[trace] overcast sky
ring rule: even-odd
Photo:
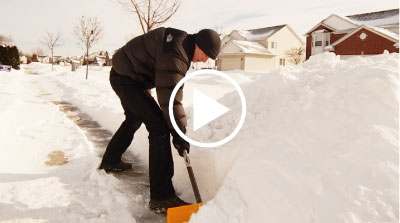
[[[101,22],[105,34],[102,40],[90,50],[104,50],[113,51],[124,45],[130,38],[141,33],[140,27],[132,14],[127,13],[123,8],[112,0],[0,0],[0,35],[11,36],[14,44],[23,52],[30,53],[36,48],[46,48],[40,45],[40,38],[45,35],[46,30],[61,33],[63,46],[55,48],[55,55],[83,55],[83,50],[78,45],[73,33],[73,29],[77,25],[80,16],[97,16]],[[193,34],[203,28],[218,28],[227,33],[235,29],[249,29],[288,24],[301,36],[318,23],[331,14],[349,15],[398,8],[399,6],[398,0],[332,0],[328,1],[320,0],[276,0],[272,1],[264,0],[247,0],[243,1],[225,0],[182,0],[181,7],[178,12],[165,26],[181,29]]]

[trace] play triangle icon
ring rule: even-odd
[[[199,91],[195,89],[193,89],[193,131],[195,131],[212,121],[216,119],[224,114],[229,111],[229,109],[215,100],[211,98]]]

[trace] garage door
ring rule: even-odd
[[[220,58],[220,70],[228,70],[241,69],[241,58]]]

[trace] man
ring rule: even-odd
[[[112,68],[110,74],[110,81],[113,89],[119,97],[126,116],[124,121],[114,135],[108,145],[101,164],[99,168],[109,172],[116,172],[131,169],[132,165],[121,160],[122,155],[132,142],[134,134],[143,122],[149,133],[149,164],[150,186],[150,208],[159,212],[164,212],[169,208],[188,204],[176,196],[172,181],[174,172],[170,141],[170,133],[173,137],[172,142],[181,157],[185,151],[189,152],[190,145],[177,134],[170,121],[168,109],[170,96],[177,83],[184,77],[190,66],[191,62],[205,62],[209,58],[216,59],[220,49],[220,37],[214,30],[204,29],[197,33],[192,35],[180,30],[169,28],[158,28],[146,34],[134,38],[116,52],[112,59]],[[176,95],[173,105],[174,117],[181,131],[185,133],[187,119],[181,102],[183,95],[181,86]],[[147,91],[155,87],[159,105]]]

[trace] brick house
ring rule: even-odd
[[[306,33],[306,59],[313,55],[325,52],[333,52],[344,59],[356,55],[372,55],[381,54],[386,50],[391,53],[395,52],[399,53],[399,9],[392,9],[383,11],[360,14],[348,16],[341,16],[333,14],[323,20]]]

